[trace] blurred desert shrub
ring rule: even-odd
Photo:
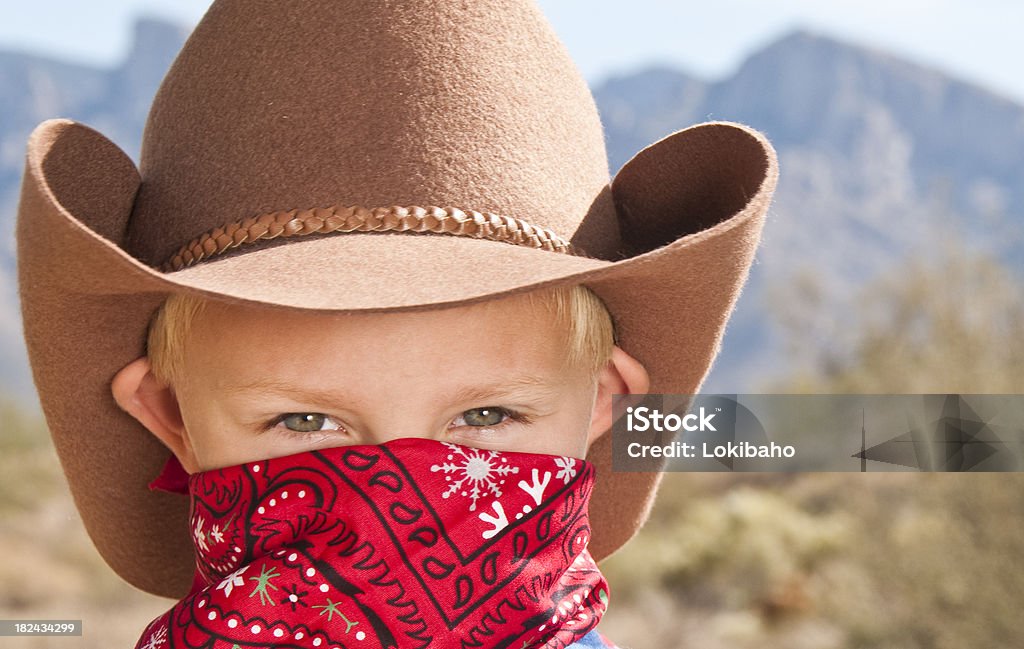
[[[968,246],[952,236],[937,236],[929,245],[903,263],[863,286],[854,298],[855,316],[839,319],[829,312],[824,290],[812,270],[800,274],[792,283],[772,291],[780,306],[774,317],[782,326],[791,353],[801,367],[792,376],[767,387],[765,391],[857,393],[1024,393],[1024,268],[1011,269],[995,257]]]
[[[88,538],[72,502],[45,425],[37,411],[5,401],[0,402],[0,555],[0,619],[83,619],[84,635],[80,638],[1,638],[2,648],[54,647],[84,649],[133,646],[146,623],[168,607],[167,600],[144,595],[117,578],[98,555]]]
[[[1020,474],[675,474],[666,474],[652,519],[639,537],[603,565],[612,585],[612,606],[602,629],[625,648],[673,647],[787,649],[941,649],[1020,647],[1024,629],[1019,603],[1024,601],[1024,572],[1018,567],[1024,548],[1024,481]],[[829,312],[824,289],[811,273],[775,292],[776,320],[785,332],[795,363],[791,375],[763,387],[760,392],[855,393],[1024,393],[1024,284],[1018,272],[991,256],[950,239],[936,239],[898,267],[865,283],[853,298],[856,314],[839,319]]]
[[[32,509],[54,495],[59,487],[60,468],[55,465],[53,456],[48,451],[49,439],[45,427],[39,419],[10,402],[0,401],[0,496],[0,515],[7,519],[18,512]]]

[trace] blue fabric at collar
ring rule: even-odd
[[[595,629],[574,644],[570,645],[567,649],[617,649],[616,646],[609,642]]]

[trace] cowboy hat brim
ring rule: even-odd
[[[257,303],[270,307],[344,311],[390,311],[457,306],[550,286],[585,284],[601,297],[613,315],[621,347],[645,365],[652,378],[651,392],[697,393],[718,349],[727,320],[748,273],[777,177],[776,153],[764,137],[747,127],[726,123],[703,124],[673,134],[640,152],[620,170],[610,185],[626,247],[613,258],[596,259],[471,238],[409,233],[329,235],[243,250],[175,272],[163,273],[128,255],[122,247],[141,178],[133,163],[117,146],[92,129],[65,119],[40,124],[30,138],[17,227],[20,284],[26,341],[45,415],[83,522],[100,553],[116,572],[139,588],[160,595],[179,597],[190,587],[193,565],[186,499],[148,490],[169,452],[136,421],[117,407],[109,390],[114,373],[144,353],[147,326],[155,310],[171,292],[190,292],[221,300]],[[647,515],[659,475],[655,473],[618,473],[611,471],[611,439],[607,434],[589,452],[600,478],[591,503],[592,553],[600,560],[633,536]]]

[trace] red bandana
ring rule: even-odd
[[[595,472],[589,463],[566,457],[489,451],[419,439],[399,439],[380,446],[339,447],[194,474],[190,479],[192,534],[197,554],[197,578],[192,593],[148,626],[137,649],[181,647],[212,649],[267,646],[315,649],[401,647],[566,647],[594,628],[607,606],[607,585],[586,549],[590,533],[587,506]]]

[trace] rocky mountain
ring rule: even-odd
[[[787,358],[772,320],[775,298],[809,275],[818,284],[830,317],[841,319],[854,307],[851,298],[865,281],[897,263],[911,251],[932,245],[939,230],[991,251],[1019,269],[1024,269],[1024,249],[1019,233],[1024,222],[1017,206],[1024,202],[1024,107],[986,90],[884,53],[805,32],[794,32],[754,54],[730,77],[711,82],[670,68],[653,68],[609,79],[593,88],[606,128],[610,162],[614,171],[638,150],[674,130],[711,119],[742,121],[767,133],[779,151],[782,176],[778,194],[750,280],[728,330],[724,349],[705,387],[708,391],[751,392]],[[0,52],[0,226],[5,234],[0,259],[0,392],[32,394],[21,345],[13,259],[13,220],[26,138],[38,121],[57,116],[71,117],[100,129],[130,153],[137,152],[148,105],[166,69],[187,35],[181,27],[147,19],[136,24],[133,50],[118,68],[98,69],[12,52]]]
[[[136,21],[132,48],[124,61],[113,69],[100,69],[16,52],[0,51],[0,231],[3,235],[0,245],[0,341],[0,394],[11,393],[29,398],[34,394],[21,338],[20,316],[17,298],[13,229],[27,137],[37,124],[49,118],[70,117],[100,130],[125,150],[134,154],[139,150],[144,123],[153,96],[163,76],[188,35],[188,29],[162,21],[145,19]]]
[[[887,54],[805,32],[795,32],[750,56],[732,76],[711,83],[672,69],[652,69],[607,81],[594,89],[607,131],[611,166],[616,169],[637,150],[671,131],[701,121],[720,119],[745,122],[765,132],[779,151],[781,175],[777,196],[750,279],[728,329],[723,352],[705,387],[709,391],[743,391],[788,362],[771,325],[776,298],[810,277],[824,296],[823,308],[839,323],[850,317],[858,289],[875,276],[890,269],[913,252],[927,254],[928,248],[949,237],[988,250],[1024,275],[1024,217],[1018,207],[1024,197],[1024,107],[986,90]]]

